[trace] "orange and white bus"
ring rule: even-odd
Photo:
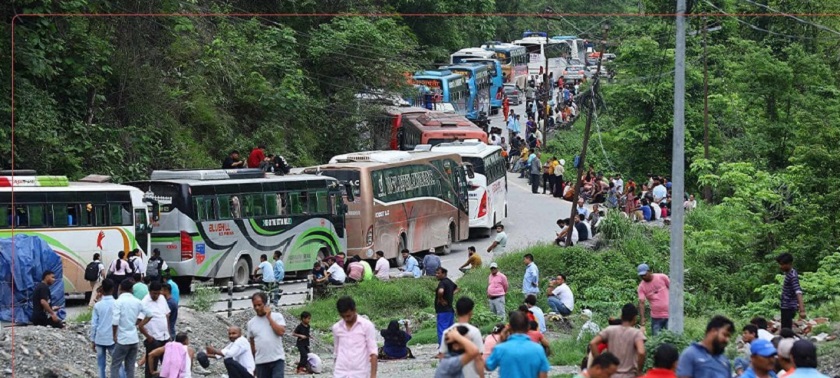
[[[411,151],[418,145],[436,145],[441,143],[458,141],[470,139],[475,139],[487,143],[488,138],[487,133],[463,116],[455,114],[436,112],[427,112],[423,114],[414,113],[402,115],[401,127],[398,133],[398,145],[400,150]]]
[[[383,250],[386,258],[393,259],[398,266],[403,264],[400,250],[407,249],[413,253],[432,249],[441,254],[449,253],[454,242],[467,239],[469,234],[469,209],[467,173],[458,154],[448,153],[395,151],[368,151],[335,156],[327,164],[305,168],[303,173],[327,175],[352,184],[355,192],[353,201],[346,201],[348,208],[346,215],[347,241],[347,255],[352,256],[357,255],[366,259],[373,259],[376,251]]]

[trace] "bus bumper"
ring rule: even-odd
[[[470,218],[469,225],[470,229],[489,229],[493,228],[493,224],[492,214],[488,212],[488,214],[482,217],[476,218]]]

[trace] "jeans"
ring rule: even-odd
[[[531,189],[533,194],[537,194],[538,193],[539,185],[540,184],[539,179],[540,175],[538,174],[532,174],[530,175],[530,179]]]
[[[441,313],[437,313],[437,328],[438,344],[440,345],[443,339],[443,332],[454,324],[454,312],[443,312]]]
[[[505,296],[500,296],[494,299],[489,299],[489,305],[491,312],[504,319],[506,315],[505,306],[506,302],[505,300]]]
[[[249,372],[238,362],[231,358],[224,358],[224,364],[229,378],[253,378],[253,375]]]
[[[663,330],[666,330],[668,326],[668,318],[651,318],[651,336],[655,336],[656,335]]]
[[[256,366],[255,372],[257,377],[262,378],[284,378],[285,361],[282,359],[273,362],[258,364]]]
[[[135,378],[135,367],[139,347],[139,343],[127,345],[116,343],[113,351],[110,369],[110,376],[114,377],[118,376],[120,371],[124,367],[125,376]]]
[[[162,358],[156,360],[155,364],[153,366],[149,357],[149,353],[156,349],[165,345],[166,341],[146,339],[143,343],[144,345],[146,362],[144,366],[145,378],[156,378],[150,372],[158,369],[157,368],[160,364],[162,362]]]
[[[106,378],[107,376],[106,370],[107,364],[107,356],[112,355],[115,347],[114,345],[107,346],[97,345],[96,344],[97,362],[99,373],[99,378]],[[120,369],[120,378],[125,378],[125,373],[124,369]]]
[[[560,314],[564,316],[567,316],[571,314],[571,310],[570,310],[562,303],[560,299],[555,296],[548,297],[548,302],[549,306],[553,312]]]

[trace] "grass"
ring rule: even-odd
[[[81,313],[80,313],[73,318],[72,321],[76,323],[89,322],[92,320],[92,311],[91,309],[87,309],[87,310]]]

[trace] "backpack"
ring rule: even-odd
[[[137,258],[138,257],[133,257],[135,258],[130,258],[128,261],[128,266],[125,270],[126,274],[126,276],[133,276],[133,273],[134,275],[136,269],[135,262]]]
[[[88,264],[85,270],[84,277],[85,281],[97,281],[100,276],[100,262],[95,261]]]
[[[159,277],[160,275],[161,260],[154,258],[148,261],[147,263],[145,275],[151,278]]]

